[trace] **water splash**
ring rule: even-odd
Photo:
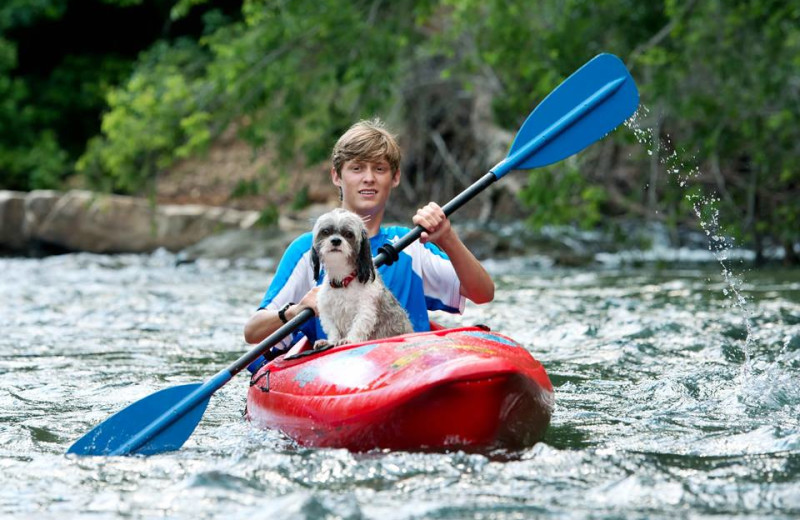
[[[741,375],[743,381],[750,374],[751,361],[750,353],[753,341],[752,309],[742,292],[743,278],[734,272],[730,264],[730,251],[734,246],[733,239],[725,236],[721,228],[719,206],[720,198],[717,194],[705,195],[699,190],[690,190],[691,182],[700,176],[699,166],[687,164],[683,159],[678,147],[673,146],[669,137],[660,137],[654,128],[644,124],[651,111],[642,104],[639,109],[625,124],[632,131],[638,142],[646,147],[648,155],[655,156],[659,163],[672,178],[677,182],[678,186],[687,190],[686,199],[690,203],[703,231],[708,239],[708,248],[722,267],[722,274],[726,287],[723,291],[724,295],[732,299],[732,306],[741,313],[746,331],[743,348],[745,358]],[[650,189],[657,189],[654,185]]]

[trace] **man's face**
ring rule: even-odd
[[[362,216],[381,216],[385,207],[392,189],[400,183],[400,174],[398,170],[393,176],[389,163],[384,159],[373,161],[354,159],[345,162],[342,167],[341,176],[332,168],[332,179],[334,184],[342,189],[343,207]]]

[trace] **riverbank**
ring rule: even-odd
[[[0,253],[13,256],[41,256],[70,252],[147,254],[162,249],[177,254],[179,263],[192,262],[199,259],[278,259],[293,238],[310,229],[315,218],[336,205],[336,201],[313,204],[303,209],[285,212],[269,225],[264,224],[260,212],[199,204],[154,204],[143,198],[98,194],[80,189],[66,192],[44,191],[20,192],[0,191]],[[690,230],[676,232],[659,223],[624,222],[602,231],[584,231],[569,227],[547,227],[534,231],[521,220],[480,222],[476,220],[454,219],[454,225],[467,246],[482,260],[524,257],[544,265],[575,266],[662,263],[698,263],[734,260],[753,264],[756,255],[747,249],[711,250],[705,234]],[[767,261],[778,262],[783,259],[783,248],[777,246],[765,249]],[[409,222],[386,222],[405,225]]]
[[[73,252],[112,253],[149,253],[159,249],[178,252],[210,237],[232,231],[251,231],[256,235],[263,229],[261,212],[198,204],[156,204],[144,198],[96,193],[83,190],[73,190],[65,192],[39,190],[28,192],[0,191],[0,250],[8,254],[26,256],[45,256],[52,253]],[[303,216],[281,217],[273,226],[274,230],[291,235],[306,227]]]

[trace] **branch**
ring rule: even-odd
[[[632,71],[636,62],[640,55],[652,48],[660,44],[685,17],[692,11],[698,0],[689,0],[678,15],[674,17],[660,30],[646,42],[636,47],[631,53],[628,59],[628,68]]]
[[[470,181],[467,177],[462,169],[458,164],[456,160],[450,152],[444,140],[439,132],[434,129],[431,134],[431,138],[436,148],[453,176],[457,178],[462,185],[469,185]]]

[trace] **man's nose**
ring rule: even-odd
[[[334,237],[330,239],[330,241],[333,246],[337,246],[341,245],[342,241],[342,239],[338,237]]]

